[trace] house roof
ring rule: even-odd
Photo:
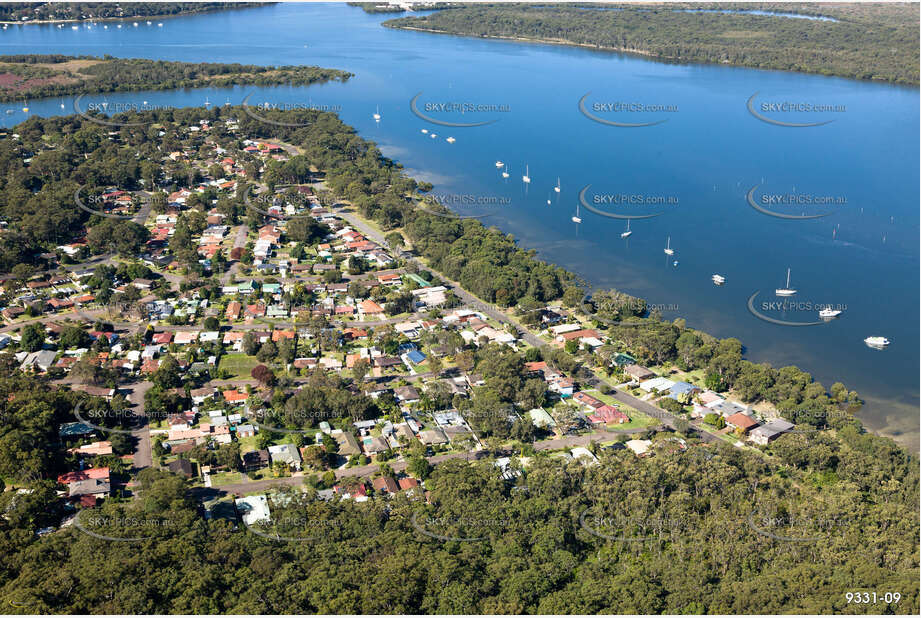
[[[757,426],[758,422],[753,418],[742,413],[736,413],[726,418],[726,423],[744,430],[748,430]]]

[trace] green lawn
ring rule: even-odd
[[[222,473],[212,474],[211,477],[212,485],[216,485],[233,484],[242,482],[242,475],[238,472],[220,472]]]
[[[258,360],[254,357],[239,353],[231,353],[221,357],[219,364],[219,369],[227,371],[231,374],[231,379],[236,378],[250,378],[252,369],[259,364]]]
[[[618,425],[609,426],[609,429],[635,429],[639,430],[651,426],[658,425],[659,421],[639,411],[632,407],[617,401],[609,395],[606,395],[595,389],[583,391],[605,403],[611,405],[616,405],[619,409],[630,417],[630,422]]]

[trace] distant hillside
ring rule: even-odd
[[[918,3],[876,4],[812,3],[794,4],[686,3],[682,4],[605,5],[591,4],[570,5],[478,4],[418,17],[408,16],[384,22],[387,27],[422,30],[437,33],[575,45],[643,54],[667,61],[715,63],[820,74],[915,85],[919,84],[919,7]],[[790,13],[826,19],[813,19],[756,14],[751,11]]]
[[[222,87],[238,84],[266,86],[284,84],[303,85],[334,80],[346,81],[353,74],[343,71],[312,66],[264,66],[216,63],[193,63],[139,59],[98,58],[89,56],[75,57],[56,55],[18,55],[14,56],[0,56],[0,101],[109,92],[207,87]]]
[[[5,2],[0,5],[0,21],[6,21],[24,23],[48,21],[81,21],[99,19],[113,19],[139,17],[162,17],[259,6],[265,4],[258,2],[202,2],[198,3],[186,2],[130,2],[125,4],[92,2],[88,3],[28,2]]]

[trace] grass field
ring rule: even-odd
[[[251,378],[251,370],[260,363],[255,357],[239,353],[233,353],[222,356],[219,363],[219,369],[227,371],[231,374],[231,379],[236,378]]]

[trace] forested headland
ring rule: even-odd
[[[21,23],[56,21],[87,21],[107,19],[120,19],[176,16],[231,9],[260,6],[265,3],[257,2],[136,2],[123,3],[79,2],[5,2],[0,5],[0,20]]]
[[[919,6],[915,3],[872,4],[687,3],[662,5],[653,4],[591,5],[477,4],[420,17],[408,16],[384,22],[387,27],[415,29],[437,33],[575,45],[642,54],[664,61],[713,63],[820,74],[915,85],[919,84]],[[755,10],[829,17],[836,21],[753,14]]]
[[[224,87],[239,85],[269,86],[276,85],[307,85],[334,80],[345,81],[352,75],[344,71],[313,66],[289,65],[279,67],[220,63],[194,63],[141,59],[123,59],[106,56],[101,58],[92,56],[36,55],[0,55],[0,101],[19,101],[24,99],[102,93],[147,90],[166,90],[183,88]]]

